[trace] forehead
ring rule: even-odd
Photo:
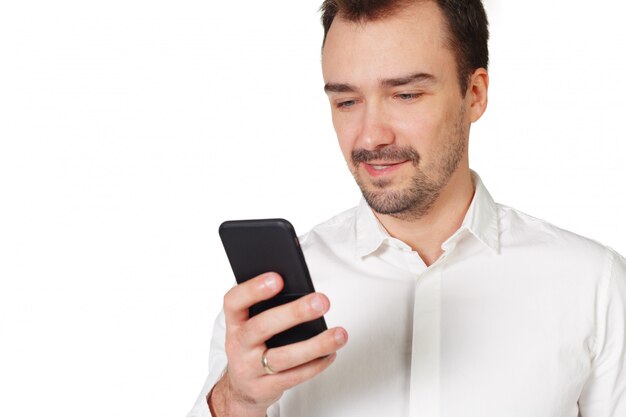
[[[363,85],[402,74],[421,72],[430,73],[440,78],[455,70],[455,64],[452,52],[446,45],[447,33],[444,17],[434,1],[414,3],[390,16],[377,20],[362,22],[350,22],[337,15],[328,32],[322,55],[322,67],[325,82],[349,82],[356,85]]]

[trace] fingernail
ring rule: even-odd
[[[321,298],[322,297],[316,296],[314,297],[313,297],[310,303],[311,307],[316,311],[319,312],[323,311],[324,307],[324,304]]]
[[[332,363],[336,358],[337,354],[335,353],[332,354],[327,357],[328,361]]]
[[[336,330],[334,334],[334,337],[337,344],[342,345],[346,342],[346,335],[344,331],[340,330]]]
[[[276,277],[272,274],[265,278],[265,284],[271,291],[275,291],[277,289],[278,285]]]

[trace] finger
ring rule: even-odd
[[[267,375],[261,379],[272,385],[274,387],[282,391],[289,389],[306,381],[314,377],[329,367],[336,358],[336,353],[332,353],[331,355],[321,358],[315,360],[280,373],[272,375]]]
[[[320,293],[313,293],[302,297],[294,301],[269,309],[251,318],[247,321],[242,329],[241,340],[242,344],[249,346],[255,346],[263,343],[273,336],[298,324],[310,321],[320,317],[328,310],[330,303],[327,297]]]
[[[283,287],[283,280],[277,273],[269,272],[262,274],[234,287],[225,294],[223,304],[225,319],[227,325],[243,323],[248,319],[249,315],[248,311],[249,307],[259,302],[270,298],[277,294]]]
[[[346,344],[348,337],[347,332],[342,328],[335,328],[326,331],[308,340],[276,348],[269,349],[266,354],[267,361],[272,370],[277,372],[281,372],[301,365],[334,353]]]

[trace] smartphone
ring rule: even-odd
[[[305,295],[315,291],[296,233],[291,223],[284,219],[260,219],[256,220],[242,220],[226,221],[219,226],[219,234],[235,277],[239,284],[266,272],[277,272],[283,279],[285,287],[274,297],[254,305],[249,309],[250,317],[269,309],[295,300]],[[324,318],[320,318],[301,324],[275,335],[265,342],[268,348],[281,346],[305,340],[325,331],[327,327]]]

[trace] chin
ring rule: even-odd
[[[389,186],[382,187],[379,183],[378,185],[360,187],[363,195],[369,206],[378,213],[383,214],[395,214],[403,212],[410,209],[414,202],[414,199],[409,190],[404,190]]]
[[[388,215],[401,219],[416,220],[422,217],[428,213],[433,204],[437,199],[441,191],[440,187],[434,187],[430,184],[424,184],[418,180],[405,184],[392,184],[392,179],[376,180],[367,179],[365,182],[361,178],[355,177],[358,185],[365,199],[372,210],[379,214]]]

